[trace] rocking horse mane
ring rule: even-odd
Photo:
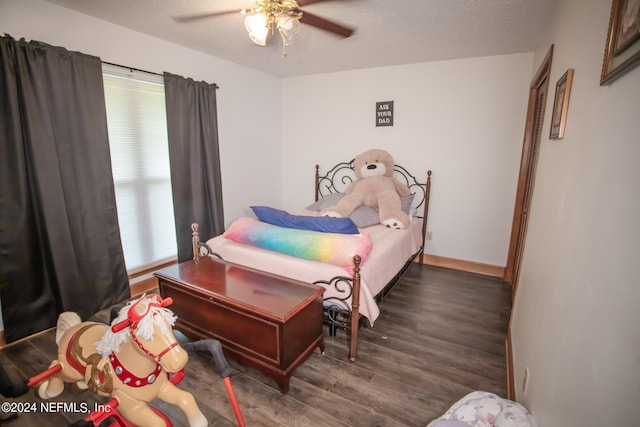
[[[155,332],[154,328],[154,324],[158,324],[162,333],[166,334],[170,332],[168,325],[173,326],[177,318],[173,312],[167,308],[156,306],[151,306],[146,314],[138,323],[135,333],[138,338],[149,341],[153,341]],[[113,352],[118,353],[120,345],[127,341],[131,330],[127,327],[118,332],[113,332],[110,327],[100,340],[95,345],[96,349],[101,356],[106,357]],[[121,322],[127,319],[129,310],[138,300],[145,298],[145,294],[138,299],[130,301],[119,311],[118,315],[111,323],[112,326]],[[145,304],[144,309],[148,308]]]

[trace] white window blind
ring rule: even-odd
[[[130,274],[176,258],[177,252],[170,174],[164,90],[161,76],[147,75],[105,65],[103,69],[103,75],[113,176],[121,237],[127,270]]]

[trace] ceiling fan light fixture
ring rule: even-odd
[[[286,57],[285,47],[293,42],[294,37],[298,30],[302,13],[299,9],[297,3],[292,0],[254,0],[258,8],[249,10],[244,10],[240,13],[246,15],[244,20],[245,26],[251,40],[255,43],[261,46],[265,46],[270,31],[273,35],[277,29],[280,34],[283,46],[282,57]]]
[[[278,18],[277,27],[281,37],[282,43],[282,53],[281,55],[283,58],[287,56],[286,50],[286,46],[287,46],[293,43],[299,27],[299,18],[290,16],[280,15]]]
[[[245,27],[248,33],[251,40],[258,45],[262,46],[266,46],[266,40],[269,32],[267,16],[262,13],[254,13],[247,15],[244,20]]]
[[[286,15],[279,15],[277,22],[277,27],[281,34],[285,34],[288,38],[293,39],[297,32],[299,27],[299,17],[293,17]]]

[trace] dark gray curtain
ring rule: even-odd
[[[164,72],[164,78],[172,187],[178,249],[178,261],[182,262],[192,258],[191,224],[195,222],[199,223],[199,232],[204,240],[220,234],[224,231],[224,222],[217,124],[216,85],[201,82]]]
[[[59,312],[75,310],[83,319],[99,310],[129,297],[129,286],[120,239],[111,167],[100,59],[38,42],[17,41],[8,36],[0,38],[0,295],[7,340],[11,341],[55,325]]]

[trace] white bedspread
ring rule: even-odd
[[[372,326],[379,315],[379,309],[374,298],[398,272],[410,257],[418,251],[422,242],[421,230],[422,224],[421,219],[413,219],[407,229],[400,230],[390,229],[382,225],[378,225],[366,228],[372,238],[374,246],[367,260],[361,267],[360,313],[367,318]],[[225,260],[275,274],[310,283],[320,280],[328,281],[335,276],[348,276],[347,272],[339,266],[303,259],[235,242],[218,235],[205,243]],[[340,295],[331,287],[326,287],[324,298]]]

